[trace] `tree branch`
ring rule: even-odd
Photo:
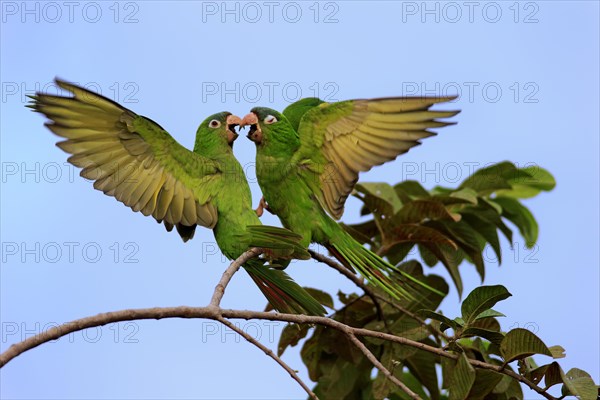
[[[394,376],[375,356],[355,335],[350,332],[345,333],[353,343],[358,347],[374,366],[378,369],[391,381],[395,384],[411,398],[415,400],[422,400],[421,398],[403,383]]]
[[[218,316],[217,320],[237,333],[244,338],[249,342],[257,347],[262,350],[265,354],[273,359],[287,371],[293,379],[297,381],[301,387],[305,390],[309,397],[315,400],[319,400],[315,393],[304,383],[293,369],[288,365],[278,356],[271,350],[255,339],[247,333],[233,324],[228,320]]]
[[[356,275],[340,264],[323,255],[312,250],[308,248],[308,251],[313,259],[323,263],[336,270],[350,280],[361,289],[363,290],[366,295],[370,297],[373,302],[380,320],[382,320],[387,328],[387,322],[384,315],[380,304],[379,304],[377,295]]]
[[[11,360],[26,351],[48,342],[77,331],[93,327],[102,326],[112,323],[136,320],[176,318],[203,318],[216,320],[220,317],[224,318],[249,320],[254,319],[287,322],[299,324],[309,324],[326,326],[340,331],[345,334],[349,332],[356,336],[372,337],[412,347],[448,358],[456,360],[458,356],[441,349],[416,341],[386,333],[353,327],[326,317],[241,310],[235,310],[217,309],[213,306],[205,307],[191,307],[181,306],[159,308],[133,309],[104,313],[76,320],[48,330],[11,346],[4,353],[0,354],[0,367],[4,366]],[[495,371],[509,376],[520,381],[547,399],[554,400],[557,399],[527,379],[504,367],[486,363],[477,360],[469,359],[469,363],[475,367]]]
[[[233,261],[223,274],[207,307],[160,307],[140,309],[130,309],[100,314],[75,320],[53,328],[10,346],[4,353],[0,354],[0,369],[19,355],[40,345],[60,338],[71,333],[89,328],[102,326],[112,323],[136,320],[175,318],[202,318],[215,320],[229,327],[258,347],[280,364],[303,388],[311,397],[316,398],[315,394],[298,378],[294,371],[270,350],[233,325],[228,319],[251,319],[277,321],[300,324],[320,325],[335,329],[349,336],[351,340],[382,373],[414,399],[419,398],[386,369],[356,336],[373,337],[409,346],[455,360],[459,357],[442,349],[419,342],[387,333],[353,327],[326,317],[253,311],[227,310],[220,308],[220,303],[228,283],[243,263],[261,254],[263,250],[259,248],[252,248]],[[475,367],[499,372],[518,380],[549,400],[557,399],[524,377],[504,367],[469,359],[469,363]],[[336,263],[317,253],[311,252],[314,258],[327,264],[340,271]],[[365,287],[364,283],[353,274],[353,281],[358,280],[361,288]]]
[[[371,290],[359,277],[353,274],[346,268],[329,258],[321,254],[309,249],[312,258],[327,265],[336,270],[345,276],[361,289],[372,299],[379,313],[385,324],[386,319],[377,300],[378,299],[386,303],[395,308],[402,313],[414,319],[427,329],[435,336],[441,337],[450,342],[450,338],[445,334],[429,324],[415,314],[396,303],[387,299]]]
[[[256,257],[262,254],[263,250],[258,248],[251,248],[231,263],[228,267],[224,272],[220,280],[216,286],[212,297],[209,305],[216,308],[220,308],[220,303],[224,294],[226,288],[233,276],[239,269],[243,264],[252,258]]]

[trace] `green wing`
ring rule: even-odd
[[[213,229],[217,221],[217,211],[211,200],[219,189],[220,174],[214,162],[184,148],[156,123],[127,109],[104,97],[72,84],[56,79],[58,86],[72,93],[73,97],[54,96],[38,93],[29,106],[52,120],[45,125],[57,135],[66,139],[57,143],[58,147],[71,154],[67,161],[82,169],[80,175],[94,181],[94,188],[99,190],[147,216],[152,215],[159,223],[163,221],[169,231],[175,226],[184,240],[192,238],[196,224]]]
[[[297,101],[293,103],[286,107],[282,113],[285,116],[292,126],[294,130],[298,131],[299,125],[303,115],[311,109],[325,102],[317,98],[304,98]]]
[[[454,123],[436,120],[456,115],[460,111],[433,111],[428,109],[434,104],[453,100],[455,97],[425,97],[403,98],[398,97],[364,100],[351,100],[334,103],[324,103],[311,107],[298,107],[293,111],[304,112],[299,122],[298,129],[301,145],[292,160],[292,165],[298,165],[307,182],[315,182],[314,188],[321,204],[334,218],[338,219],[343,215],[345,201],[352,190],[358,179],[359,172],[368,171],[373,167],[394,159],[399,155],[420,144],[419,140],[436,134],[428,129],[442,127]]]

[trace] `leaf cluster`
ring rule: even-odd
[[[431,267],[439,262],[447,269],[458,292],[462,295],[463,285],[459,269],[463,261],[474,264],[483,282],[485,275],[484,248],[489,245],[501,261],[500,234],[512,244],[513,232],[510,226],[516,227],[530,248],[537,242],[538,225],[532,214],[520,201],[554,188],[555,182],[551,174],[539,167],[518,168],[510,162],[501,162],[476,171],[455,189],[438,187],[428,191],[415,181],[404,181],[393,186],[385,183],[358,183],[354,195],[364,203],[360,214],[373,217],[364,223],[344,226],[353,237],[439,293],[420,287],[417,300],[396,300],[369,284],[367,295],[337,293],[341,306],[330,317],[348,325],[401,336],[438,349],[435,353],[381,339],[364,338],[363,342],[385,367],[422,399],[445,399],[524,399],[523,391],[518,379],[527,379],[543,391],[560,384],[563,396],[576,396],[585,400],[597,399],[598,389],[588,373],[575,368],[565,373],[555,360],[565,356],[561,346],[548,346],[530,330],[518,328],[503,332],[498,318],[505,316],[493,308],[511,295],[505,287],[498,285],[477,287],[468,294],[461,305],[461,315],[451,318],[436,310],[449,292],[448,283],[440,276],[425,273],[421,262],[405,259],[416,248],[424,264]],[[322,399],[410,399],[408,395],[383,375],[382,371],[375,372],[372,364],[343,332],[323,327],[289,324],[281,334],[278,350],[279,356],[290,346],[296,346],[303,340],[301,355],[311,379],[317,383],[313,391]],[[334,300],[330,294],[314,289],[308,290],[327,307],[334,309]],[[538,366],[532,356],[550,357],[549,363]],[[482,368],[476,362],[484,363],[490,368]]]

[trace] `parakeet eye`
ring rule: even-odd
[[[209,127],[214,128],[218,128],[222,125],[221,124],[218,120],[214,119],[209,122]]]
[[[277,118],[271,115],[267,115],[269,116],[265,117],[264,122],[266,124],[272,124],[276,122],[277,122]]]

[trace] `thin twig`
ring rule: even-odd
[[[265,346],[250,335],[246,332],[236,326],[228,320],[218,316],[217,320],[246,339],[246,340],[260,349],[268,356],[274,360],[286,370],[295,381],[305,390],[309,397],[315,400],[319,400],[315,393],[302,381],[295,371],[270,349]]]
[[[216,320],[220,317],[231,319],[242,319],[247,320],[254,319],[287,322],[299,324],[309,324],[326,326],[340,331],[346,334],[350,331],[353,335],[372,337],[412,347],[448,358],[456,360],[458,356],[436,347],[395,335],[361,328],[355,328],[335,320],[326,317],[241,310],[233,310],[217,309],[213,306],[205,307],[180,307],[133,309],[104,313],[84,318],[52,328],[44,332],[26,339],[9,347],[4,353],[0,354],[0,367],[4,366],[11,360],[26,351],[48,342],[77,331],[93,327],[103,326],[111,323],[135,320],[174,318],[203,318]],[[527,379],[504,367],[486,363],[477,360],[469,359],[469,363],[475,367],[490,370],[504,374],[518,380],[549,400],[557,399]]]
[[[363,353],[369,361],[391,381],[395,384],[411,398],[415,400],[423,400],[415,393],[402,382],[393,375],[375,356],[355,335],[350,332],[345,333],[349,338]]]
[[[379,318],[383,321],[385,326],[387,327],[387,322],[381,306],[377,300],[377,296],[358,276],[354,274],[347,268],[327,257],[308,248],[308,251],[313,259],[323,263],[336,270],[350,280],[356,285],[363,290],[366,295],[370,297],[374,304],[376,308]]]
[[[216,287],[209,305],[205,307],[172,307],[136,309],[130,309],[105,313],[83,318],[55,327],[10,346],[4,353],[0,354],[0,368],[19,355],[44,343],[55,340],[71,333],[93,327],[98,327],[117,322],[137,320],[173,318],[202,318],[215,320],[231,327],[230,322],[225,319],[249,319],[279,321],[300,324],[314,324],[333,328],[347,335],[352,335],[351,339],[364,353],[364,349],[371,353],[355,336],[364,336],[377,338],[409,346],[455,360],[459,357],[442,349],[416,341],[386,333],[360,328],[355,328],[330,318],[304,315],[235,310],[225,310],[219,307],[226,288],[232,277],[241,265],[253,257],[260,255],[263,250],[259,248],[252,248],[244,253],[229,265]],[[557,399],[524,377],[515,373],[504,366],[499,366],[470,359],[469,363],[476,367],[495,371],[509,376],[521,382],[549,400]],[[394,376],[375,358],[375,366],[389,378]],[[255,341],[250,341],[269,355],[270,350]],[[280,363],[289,373],[291,368],[287,367]],[[334,261],[328,260],[327,264],[332,265]],[[306,385],[299,382],[305,391]],[[318,258],[327,259],[318,254]],[[248,340],[248,336],[241,334]]]
[[[231,263],[228,267],[224,272],[220,280],[216,286],[212,297],[209,305],[216,308],[220,308],[220,303],[224,294],[226,288],[233,276],[239,269],[243,264],[252,258],[256,257],[261,254],[262,254],[263,250],[259,248],[251,248]]]

